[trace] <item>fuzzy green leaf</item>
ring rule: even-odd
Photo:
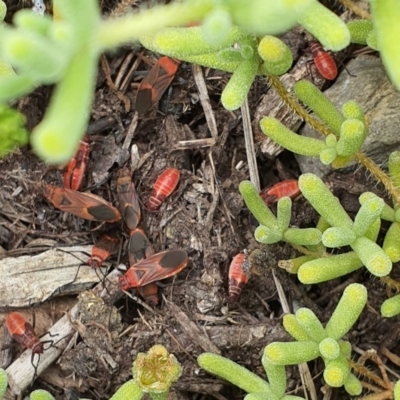
[[[299,17],[298,22],[309,32],[315,37],[316,37],[323,46],[332,51],[339,51],[350,45],[350,33],[345,23],[335,14],[318,2],[316,1]]]
[[[354,233],[358,236],[364,235],[369,228],[379,217],[384,207],[384,202],[382,198],[377,197],[372,199],[368,200],[362,204],[354,220],[353,229]]]
[[[367,37],[369,33],[373,30],[373,24],[371,20],[355,20],[348,23],[347,22],[347,26],[349,30],[351,37],[350,39],[351,43],[366,45],[367,43]]]
[[[289,273],[293,274],[297,274],[300,267],[300,266],[309,261],[319,258],[318,256],[310,255],[306,255],[304,256],[300,256],[293,259],[285,260],[279,260],[278,262],[278,266],[283,269],[284,269]]]
[[[260,196],[254,185],[249,181],[242,181],[239,186],[239,190],[242,196],[247,207],[253,215],[260,225],[264,225],[272,229],[277,229],[278,227],[276,218],[269,208],[267,206]]]
[[[326,247],[331,248],[337,248],[352,244],[356,238],[356,234],[354,233],[352,229],[341,227],[331,227],[324,232],[322,236],[322,242]]]
[[[260,126],[264,134],[266,135],[276,142],[290,151],[294,152],[294,153],[306,156],[312,156],[316,157],[319,156],[320,152],[326,148],[326,144],[320,140],[306,137],[296,134],[287,128],[277,120],[271,117],[265,117],[260,122]]]
[[[283,232],[283,239],[289,243],[296,245],[315,245],[321,242],[321,233],[318,229],[312,228],[302,228],[304,229],[296,228],[289,228]]]
[[[293,314],[286,314],[283,318],[283,325],[285,329],[292,337],[298,341],[306,341],[311,340],[311,338],[303,328],[300,324],[295,315]]]
[[[298,273],[298,277],[301,282],[305,284],[312,284],[324,282],[350,273],[362,267],[363,263],[353,251],[348,253],[321,258],[307,262],[300,266]]]
[[[203,21],[202,27],[204,40],[209,43],[217,46],[223,44],[226,40],[230,30],[232,26],[232,22],[229,13],[225,10],[220,8],[216,8],[209,13]]]
[[[335,134],[339,136],[341,130],[341,126],[344,121],[343,117],[332,102],[313,84],[309,81],[301,80],[294,85],[294,90],[299,99],[309,107],[326,125],[330,127]]]
[[[286,388],[286,372],[285,367],[280,365],[276,365],[269,363],[265,356],[262,356],[262,363],[267,375],[268,380],[272,391],[279,399],[285,394]]]
[[[392,268],[392,263],[387,255],[379,245],[365,237],[358,237],[351,245],[351,247],[363,263],[368,270],[374,275],[379,277],[388,275]]]
[[[271,244],[276,243],[282,240],[282,232],[278,229],[272,229],[267,227],[263,225],[260,225],[260,226],[256,228],[254,235],[256,240],[260,243],[267,244]]]
[[[127,400],[125,399],[134,400],[141,400],[144,394],[137,383],[133,380],[129,380],[129,381],[123,384],[114,394],[110,399],[111,400]]]
[[[340,349],[339,345],[337,341],[331,338],[324,338],[319,344],[319,349],[322,357],[327,360],[333,360],[339,357],[340,353]]]
[[[296,319],[299,324],[311,339],[318,343],[322,341],[323,339],[327,337],[326,333],[321,323],[317,317],[310,309],[306,308],[301,308],[295,313]]]
[[[345,157],[353,155],[359,151],[364,141],[365,137],[365,124],[358,119],[346,119],[341,126],[341,131],[339,139],[337,145],[336,149],[338,154]]]
[[[281,75],[288,71],[291,66],[293,62],[293,57],[291,52],[288,46],[282,41],[278,38],[274,36],[264,36],[259,43],[258,48],[258,52],[260,56],[264,61],[262,69],[264,74],[269,75]]]
[[[362,390],[362,385],[358,378],[350,372],[348,376],[344,385],[344,387],[347,393],[348,393],[352,396],[358,396],[361,394]]]
[[[395,384],[393,392],[394,394],[394,400],[400,400],[400,381],[397,381]]]
[[[305,362],[310,361],[320,356],[318,345],[315,341],[301,341],[299,342],[274,342],[268,345],[264,350],[264,355],[267,361],[277,365],[293,365]]]
[[[55,399],[48,391],[41,389],[33,391],[30,395],[30,400],[55,400]]]
[[[381,310],[380,310],[383,317],[390,318],[400,314],[400,295],[396,295],[384,301],[381,306]]]
[[[4,370],[0,368],[0,399],[2,399],[6,391],[8,383],[8,379],[7,374]]]
[[[329,360],[326,364],[323,376],[327,384],[332,387],[340,387],[344,385],[347,380],[348,376],[350,372],[350,367],[347,361],[344,357],[339,357],[334,360]]]
[[[388,0],[384,1],[378,0],[370,0],[371,9],[381,57],[391,80],[398,90],[400,90],[400,53],[398,50],[398,39],[400,36],[400,2],[397,0]]]
[[[231,383],[249,393],[253,392],[270,394],[272,393],[270,385],[267,382],[245,368],[226,358],[212,353],[201,353],[197,359],[199,366],[208,372],[221,378]]]
[[[391,179],[393,183],[396,187],[400,187],[400,151],[393,151],[389,156],[389,161],[388,165],[389,173]]]
[[[277,204],[277,220],[278,226],[280,231],[285,231],[289,227],[291,216],[292,202],[290,198],[288,197],[282,197],[284,198],[280,198]]]
[[[393,263],[400,261],[400,222],[393,222],[386,233],[384,241],[382,247],[385,252]]]
[[[300,175],[299,182],[299,188],[306,199],[310,202],[313,207],[331,226],[351,228],[352,226],[352,221],[337,199],[329,190],[319,177],[310,173]]]
[[[354,283],[349,285],[345,290],[336,308],[328,322],[325,328],[328,337],[338,340],[342,338],[351,328],[360,315],[367,301],[367,289],[362,285]]]
[[[350,101],[347,101],[343,104],[342,109],[343,116],[347,119],[351,118],[352,119],[357,119],[363,123],[365,124],[365,116],[363,111],[361,107],[357,102],[353,100],[348,100]]]

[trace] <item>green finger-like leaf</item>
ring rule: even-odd
[[[318,2],[314,2],[299,18],[298,21],[303,27],[315,37],[316,37],[323,46],[332,51],[339,51],[350,45],[350,33],[345,23],[335,14]]]
[[[245,368],[226,358],[212,353],[202,353],[197,359],[199,366],[208,372],[228,381],[249,393],[254,392],[262,392],[268,394],[272,393],[271,389],[268,383],[260,378],[256,375]]]
[[[310,361],[320,356],[318,345],[315,341],[301,341],[299,342],[287,342],[283,343],[279,342],[275,342],[268,345],[264,350],[264,355],[267,361],[277,365],[292,365],[299,364],[305,362]]]
[[[381,306],[381,313],[383,317],[390,318],[400,314],[400,295],[396,295],[384,301]]]
[[[388,0],[384,1],[378,0],[371,0],[370,2],[373,18],[375,30],[382,59],[391,80],[398,90],[400,89],[400,53],[398,50],[398,39],[400,36],[400,26],[399,22],[400,18],[400,2],[396,0]]]
[[[324,282],[350,273],[362,267],[363,263],[353,251],[348,253],[321,258],[307,262],[300,266],[298,273],[298,277],[301,282],[305,284],[312,284]]]
[[[286,387],[286,372],[285,367],[280,365],[276,365],[269,363],[264,355],[262,358],[262,363],[267,375],[270,386],[273,393],[280,399],[285,393]]]
[[[363,111],[361,107],[357,102],[353,100],[349,100],[343,104],[342,109],[343,116],[347,119],[351,118],[353,119],[357,119],[363,123],[365,123],[365,116]]]
[[[354,220],[353,229],[354,233],[358,236],[364,235],[371,225],[379,218],[384,207],[384,202],[382,198],[377,197],[372,199],[368,200],[362,204]]]
[[[339,341],[338,341],[340,349],[340,353],[346,358],[349,359],[351,358],[352,348],[351,343],[347,341],[341,340]]]
[[[351,328],[360,315],[367,302],[367,289],[362,285],[354,283],[349,285],[345,290],[336,308],[328,322],[325,328],[327,335],[332,338],[338,340],[342,338]]]
[[[288,228],[283,232],[283,236],[284,240],[291,244],[298,245],[316,245],[321,242],[322,237],[321,233],[318,229],[312,228],[302,228],[304,229],[296,228]]]
[[[117,391],[110,399],[111,400],[127,400],[125,399],[134,400],[141,400],[144,394],[138,385],[134,380],[130,380],[122,385]]]
[[[310,202],[313,207],[331,226],[351,228],[352,226],[352,221],[337,199],[329,190],[322,181],[322,180],[315,175],[308,173],[300,176],[299,181],[299,188],[306,199]]]
[[[264,134],[268,136],[273,140],[290,151],[306,156],[312,156],[316,157],[319,156],[320,152],[326,148],[326,144],[320,140],[306,137],[296,134],[287,128],[277,120],[271,117],[265,117],[260,122],[260,126]]]
[[[307,341],[311,340],[311,338],[307,333],[299,322],[294,314],[286,314],[283,318],[283,325],[285,329],[292,337],[298,341]]]
[[[220,8],[216,8],[208,14],[204,20],[202,25],[203,33],[204,40],[209,43],[217,46],[225,43],[230,30],[232,26],[232,22],[229,13],[225,10]]]
[[[289,227],[291,216],[292,202],[290,198],[288,197],[282,197],[284,198],[280,198],[277,204],[277,220],[278,226],[280,231],[285,231]]]
[[[283,269],[284,269],[289,273],[293,274],[297,274],[300,267],[300,266],[309,261],[319,258],[318,256],[312,255],[303,255],[305,256],[300,256],[293,259],[285,260],[279,260],[278,262],[278,266]]]
[[[8,378],[6,372],[2,369],[0,369],[0,399],[2,399],[6,391],[8,383]]]
[[[337,359],[328,361],[326,364],[323,376],[327,384],[333,387],[340,387],[344,385],[347,379],[350,372],[350,367],[347,361],[344,357],[338,357]]]
[[[358,378],[350,372],[348,376],[344,385],[346,392],[350,394],[352,396],[358,396],[361,394],[362,390],[362,385]]]
[[[345,246],[351,244],[356,239],[356,235],[352,229],[341,227],[331,227],[324,232],[322,236],[322,242],[326,247],[331,248],[337,248]]]
[[[251,59],[242,61],[234,72],[222,93],[221,98],[222,105],[228,110],[236,110],[242,105],[247,96],[258,70],[258,59],[255,57]]]
[[[45,390],[40,389],[33,391],[30,395],[30,400],[55,400],[55,399],[50,393]]]
[[[382,248],[375,243],[365,237],[358,237],[351,245],[352,248],[368,270],[375,276],[385,276],[389,274],[392,268],[392,263],[387,255]]]
[[[327,360],[333,360],[339,357],[340,353],[340,349],[339,345],[337,341],[331,338],[324,338],[319,344],[319,349],[322,357]]]
[[[366,41],[368,46],[373,49],[378,51],[380,50],[378,40],[377,34],[376,30],[372,30],[368,35]]]
[[[394,394],[394,399],[396,400],[400,400],[400,381],[397,381],[395,384],[393,392]]]
[[[373,30],[373,24],[371,20],[355,20],[348,23],[347,22],[347,26],[349,30],[351,38],[350,39],[351,43],[366,45],[367,43],[367,37],[369,33]]]
[[[310,309],[306,308],[300,308],[295,315],[296,319],[300,325],[311,339],[318,343],[327,337],[326,333],[321,323],[317,317]]]
[[[254,235],[256,240],[260,243],[265,244],[271,244],[276,243],[282,240],[282,232],[278,229],[272,229],[267,227],[263,225],[260,225],[260,226],[256,228]]]
[[[277,222],[275,216],[267,206],[260,196],[254,185],[249,181],[242,181],[239,186],[239,190],[242,196],[247,207],[259,223],[268,227],[272,229],[277,227]]]
[[[393,222],[386,233],[384,241],[382,247],[385,252],[393,263],[400,261],[400,222]]]
[[[338,154],[342,156],[349,156],[353,155],[360,150],[365,138],[365,124],[358,119],[346,119],[343,123],[341,127],[341,132],[340,137],[338,141],[336,149]]]
[[[278,38],[274,36],[264,36],[261,40],[258,46],[258,52],[261,58],[264,60],[263,71],[267,75],[281,75],[288,71],[291,66],[293,62],[293,57],[291,52],[288,46],[282,41]]]
[[[47,34],[52,24],[52,20],[50,16],[46,15],[40,15],[32,13],[32,11],[27,9],[23,9],[16,13],[13,20],[15,26],[21,27],[39,34],[43,35],[43,36]]]
[[[337,157],[337,152],[335,148],[328,148],[321,151],[320,156],[320,160],[324,165],[328,165],[332,164]]]
[[[381,219],[379,218],[377,218],[370,226],[366,232],[365,232],[364,236],[368,239],[374,242],[376,242],[378,238],[379,232],[380,234],[381,223]]]
[[[309,107],[326,125],[330,127],[335,134],[339,136],[341,130],[341,126],[344,121],[343,117],[332,102],[313,84],[309,81],[301,80],[294,85],[294,90],[299,99]]]

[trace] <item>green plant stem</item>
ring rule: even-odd
[[[196,0],[194,1],[187,1],[180,3],[172,3],[165,6],[159,6],[146,10],[141,11],[140,14],[129,14],[120,18],[104,21],[99,28],[98,39],[102,50],[113,49],[125,43],[137,40],[140,36],[150,34],[160,30],[162,27],[183,25],[186,23],[202,19],[206,13],[212,9],[213,5],[213,0]]]

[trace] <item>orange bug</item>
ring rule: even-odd
[[[247,274],[243,268],[245,261],[245,253],[240,253],[234,257],[230,265],[229,270],[228,276],[229,280],[228,282],[229,290],[228,288],[229,294],[228,293],[229,302],[235,302],[238,298],[244,286],[247,282],[249,278],[249,270]]]
[[[103,262],[107,260],[110,255],[115,252],[120,242],[120,238],[110,236],[107,234],[103,234],[99,239],[94,245],[92,249],[91,256],[87,262],[88,265],[94,269],[100,268],[102,266]]]
[[[140,113],[145,113],[151,109],[160,99],[163,94],[171,83],[175,75],[180,64],[178,60],[164,56],[160,58],[154,66],[143,79],[138,89],[135,104],[136,110]]]
[[[286,196],[292,199],[296,197],[301,193],[298,184],[298,180],[284,180],[286,181],[279,182],[271,187],[265,189],[260,192],[261,197],[268,206],[270,206],[281,198]]]
[[[143,260],[148,258],[154,255],[154,250],[151,245],[149,240],[142,229],[137,228],[131,231],[130,236],[128,249],[129,257],[129,262],[131,266],[132,266]],[[153,282],[146,285],[137,288],[137,290],[142,297],[149,303],[152,304],[157,305],[159,301],[158,296],[158,288],[157,283]]]
[[[115,222],[121,220],[121,215],[119,211],[108,202],[102,198],[93,194],[77,192],[77,191],[69,189],[56,187],[49,185],[43,185],[43,193],[44,197],[51,201],[54,207],[62,211],[68,212],[81,218],[94,221],[98,221]]]
[[[119,206],[123,217],[129,229],[131,230],[136,228],[139,222],[141,215],[140,209],[139,200],[134,184],[131,179],[130,172],[128,168],[124,168],[118,171],[117,188],[117,194],[119,202]]]
[[[188,260],[187,252],[180,250],[168,250],[163,252],[155,254],[147,259],[145,259],[130,267],[126,273],[119,278],[118,285],[122,290],[127,290],[131,288],[141,287],[155,281],[165,279],[176,274],[186,267]]]
[[[337,76],[338,72],[336,64],[333,58],[328,52],[324,51],[320,43],[314,40],[309,42],[309,46],[314,60],[315,65],[322,77],[328,80],[334,80]]]
[[[87,166],[87,162],[89,150],[89,144],[86,138],[81,141],[74,157],[70,161],[67,165],[63,177],[64,188],[75,190],[79,190],[82,184],[83,179]]]
[[[37,374],[37,369],[40,358],[40,354],[44,353],[44,344],[45,342],[41,342],[39,338],[36,334],[31,324],[26,321],[25,317],[21,314],[17,312],[11,312],[6,319],[6,326],[9,332],[13,339],[24,346],[32,351],[31,358],[31,364],[35,371],[34,379]],[[35,354],[38,354],[38,361],[35,365],[34,360]]]
[[[153,212],[159,207],[166,197],[170,196],[178,184],[180,177],[180,173],[177,169],[173,168],[167,168],[158,178],[155,183],[151,192],[150,197],[147,203],[147,209],[149,212]]]

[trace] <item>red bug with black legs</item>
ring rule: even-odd
[[[314,60],[315,65],[318,71],[322,77],[328,80],[334,80],[337,76],[338,72],[336,64],[333,58],[328,52],[324,51],[320,43],[314,40],[309,42],[309,46]]]
[[[75,155],[70,161],[67,165],[64,173],[63,178],[64,187],[68,189],[76,190],[76,191],[80,189],[82,184],[83,179],[87,166],[87,162],[89,150],[89,146],[88,139],[86,138],[80,142],[79,146]]]
[[[44,342],[41,342],[30,323],[28,323],[23,315],[17,312],[11,312],[6,319],[6,326],[9,332],[13,339],[24,346],[32,351],[31,360],[31,364],[35,371],[34,380],[37,375],[37,369],[40,358],[40,354],[44,353]],[[38,354],[38,361],[35,365],[34,360],[35,354]]]
[[[179,182],[180,177],[180,173],[177,169],[173,168],[167,168],[158,178],[155,183],[147,203],[147,209],[149,212],[153,212],[158,209],[166,197],[170,196],[175,189]]]
[[[160,99],[163,94],[171,83],[175,75],[180,64],[180,61],[166,56],[160,58],[154,66],[145,77],[142,81],[138,89],[135,104],[136,110],[140,113],[145,113],[151,109]]]
[[[229,286],[228,291],[229,291],[228,296],[229,302],[234,302],[238,299],[243,288],[248,281],[249,277],[248,273],[245,272],[243,267],[245,260],[245,253],[238,253],[233,259],[230,265],[229,269],[228,278],[229,278],[228,285]]]
[[[109,256],[117,250],[120,240],[118,237],[107,235],[109,234],[103,234],[99,239],[94,245],[92,249],[91,256],[87,262],[87,263],[91,268],[96,269],[100,268],[103,264],[103,262],[107,260]]]
[[[131,230],[136,228],[140,220],[141,214],[140,209],[139,198],[136,191],[134,183],[132,181],[130,172],[128,168],[124,168],[118,171],[117,188],[117,194],[119,202],[119,206],[124,219],[127,226]]]
[[[289,197],[292,199],[296,198],[301,192],[300,191],[297,180],[285,180],[265,189],[260,192],[261,197],[268,206],[270,206],[281,198],[284,197]]]
[[[108,202],[101,197],[88,193],[82,193],[74,190],[47,185],[43,185],[42,189],[44,197],[51,201],[54,207],[62,211],[68,212],[81,218],[94,221],[115,222],[121,220],[121,215],[119,211]]]
[[[126,290],[133,288],[141,287],[150,283],[170,277],[176,274],[182,270],[187,266],[188,256],[186,252],[181,250],[169,250],[159,253],[158,253],[131,266],[125,274],[119,278],[118,285],[122,290]]]

